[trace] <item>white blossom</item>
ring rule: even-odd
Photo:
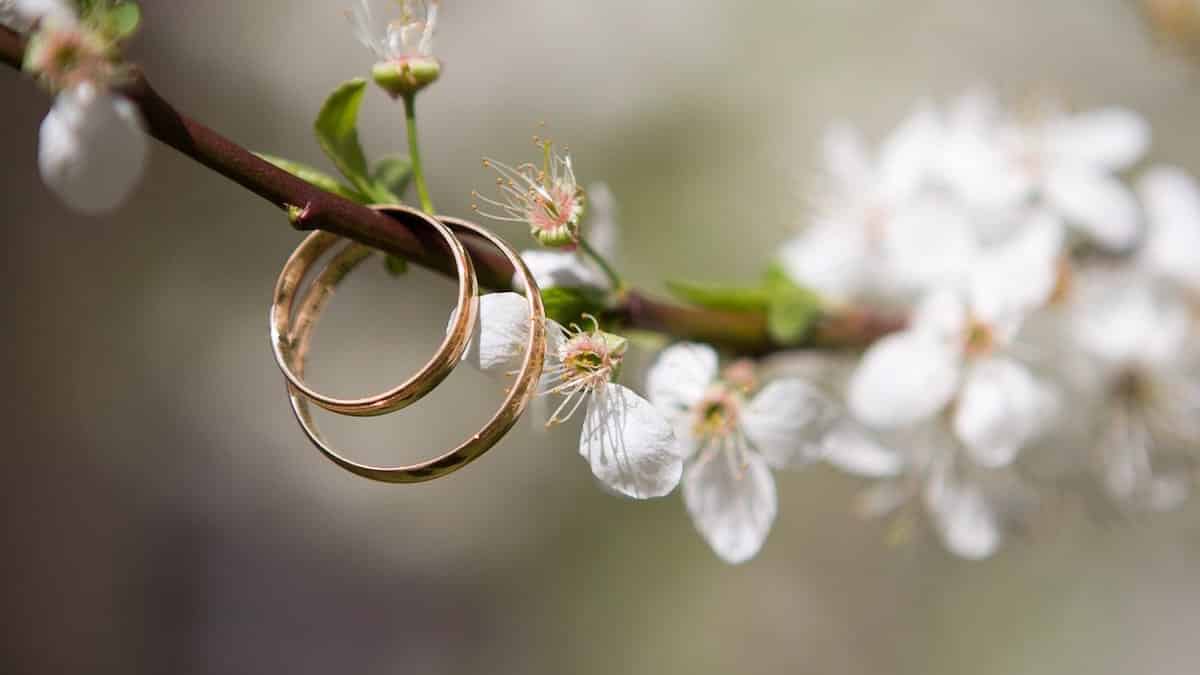
[[[954,401],[953,428],[976,462],[984,466],[1002,466],[1011,462],[1021,447],[1039,432],[1048,403],[1048,390],[1008,351],[1025,316],[1048,301],[1057,283],[1057,264],[1062,244],[1061,228],[1052,220],[1044,220],[978,259],[968,289],[940,291],[929,294],[913,314],[908,330],[883,338],[868,350],[849,384],[848,403],[858,420],[876,429],[894,429],[920,423],[940,414]]]
[[[816,457],[820,439],[832,422],[832,405],[821,393],[801,379],[787,378],[771,381],[752,396],[728,380],[743,381],[742,377],[724,378],[719,370],[717,353],[709,346],[684,342],[665,349],[647,374],[648,397],[672,423],[689,459],[683,477],[683,498],[698,530],[718,556],[730,563],[741,563],[755,556],[763,545],[777,513],[777,494],[771,468],[784,468]]]
[[[88,81],[58,94],[52,109],[41,124],[38,157],[39,167],[45,183],[72,209],[91,214],[109,211],[122,204],[140,182],[149,149],[139,111],[127,99],[99,89]]]
[[[651,403],[628,387],[613,382],[626,350],[625,339],[599,330],[566,329],[548,318],[546,363],[539,396],[558,400],[547,424],[566,423],[580,408],[585,410],[578,451],[590,464],[593,474],[606,488],[629,497],[641,499],[666,495],[678,485],[683,469],[683,457],[670,423]],[[517,293],[495,293],[480,298],[478,335],[463,357],[486,372],[500,376],[510,375],[519,367],[527,345],[530,317],[527,301]]]
[[[999,140],[1008,157],[1009,180],[1025,180],[1031,192],[1073,226],[1101,245],[1115,249],[1126,249],[1135,242],[1139,234],[1140,216],[1132,191],[1115,174],[1129,168],[1141,158],[1149,144],[1150,132],[1147,124],[1137,113],[1121,108],[1104,108],[1076,114],[1050,110],[1031,122],[1007,125]]]
[[[521,256],[541,289],[555,287],[609,289],[612,283],[593,260],[582,255],[579,248],[570,250],[534,249],[522,251]],[[616,206],[614,197],[606,184],[596,183],[588,186],[587,193],[589,219],[586,236],[593,249],[611,263],[616,259],[618,245],[619,229],[616,218]],[[514,274],[512,284],[515,289],[524,292],[524,281],[520,274]]]
[[[898,297],[960,280],[976,246],[965,211],[943,193],[933,189],[945,137],[944,123],[932,106],[922,105],[887,138],[873,162],[856,130],[842,123],[827,131],[823,144],[824,180],[811,225],[783,248],[779,258],[784,269],[794,281],[838,301],[865,296]]]
[[[375,6],[375,0],[361,0],[346,13],[356,38],[382,61],[401,61],[417,58],[431,58],[433,54],[433,40],[436,28],[439,0],[401,0],[387,3],[399,6],[399,17],[389,20],[380,14]]]
[[[477,192],[472,195],[477,201],[473,208],[482,215],[500,221],[521,223],[529,227],[531,236],[542,245],[550,248],[572,250],[579,244],[581,222],[585,209],[585,193],[578,184],[570,155],[555,152],[549,139],[534,139],[543,153],[541,166],[526,162],[515,167],[485,157],[483,162],[485,167],[494,169],[498,174],[496,182],[500,195],[500,200],[489,198]],[[482,211],[477,203],[496,210],[492,212]]]
[[[1177,294],[1136,276],[1120,274],[1088,284],[1078,293],[1073,329],[1075,343],[1096,361],[1101,409],[1096,447],[1102,464],[1105,485],[1113,496],[1131,505],[1162,510],[1180,505],[1194,481],[1195,464],[1200,460],[1200,356],[1195,345],[1198,335],[1195,316]]]

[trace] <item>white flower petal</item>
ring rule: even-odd
[[[77,23],[77,14],[73,4],[64,0],[16,0],[6,5],[0,2],[0,19],[15,30],[26,31],[38,20],[61,27],[68,27]]]
[[[728,563],[735,564],[747,561],[757,554],[765,541],[777,513],[777,498],[774,480],[766,461],[754,452],[745,453],[745,466],[736,465],[727,452],[710,452],[703,454],[686,468],[682,488],[685,504],[698,530],[716,554]]]
[[[971,275],[971,310],[977,319],[990,324],[1021,319],[1027,314],[1045,305],[1050,299],[1058,283],[1060,260],[1064,252],[1065,232],[1058,218],[1044,211],[1037,211],[1030,216],[1022,230],[1003,243],[993,247],[979,259]]]
[[[1200,186],[1194,178],[1181,170],[1173,167],[1157,167],[1147,172],[1139,182],[1138,188],[1147,213],[1148,227],[1146,241],[1141,253],[1142,262],[1154,272],[1196,292],[1200,292],[1200,226]]]
[[[530,314],[527,300],[521,294],[507,292],[483,295],[479,299],[478,319],[472,340],[462,358],[486,373],[501,376],[518,369],[524,357],[529,337]],[[547,319],[547,351],[553,355],[564,331],[556,322]],[[452,325],[457,310],[453,310],[449,321]]]
[[[620,231],[617,219],[617,202],[608,185],[599,181],[587,187],[587,204],[590,215],[588,234],[588,241],[592,248],[612,264],[618,262]]]
[[[871,163],[861,134],[852,126],[844,122],[839,122],[830,126],[826,131],[822,140],[822,146],[824,165],[831,178],[844,188],[849,189],[865,184],[872,172]]]
[[[573,288],[608,288],[608,282],[602,273],[577,253],[540,249],[522,251],[521,256],[540,288],[562,287]],[[519,292],[524,292],[524,280],[522,275],[514,273],[512,281],[513,288]]]
[[[923,197],[912,201],[896,211],[888,226],[884,240],[887,268],[886,276],[895,289],[907,293],[924,292],[934,288],[958,288],[964,286],[977,252],[976,236],[965,213],[956,205],[941,197]]]
[[[825,437],[823,459],[841,470],[855,475],[872,478],[892,477],[898,475],[904,467],[903,456],[892,448],[884,446],[865,431],[848,424],[841,424],[834,429]]]
[[[139,111],[127,99],[100,91],[88,82],[60,93],[41,126],[39,142],[39,167],[45,183],[72,209],[89,214],[102,213],[116,208],[128,197],[141,179],[148,151],[148,146]]]
[[[961,353],[954,345],[910,331],[885,337],[867,351],[849,383],[848,398],[850,409],[860,421],[877,428],[892,428],[905,426],[930,417],[941,411],[951,399],[958,386]]]
[[[786,244],[780,252],[779,260],[785,272],[796,283],[835,300],[847,300],[867,291],[871,279],[870,258],[865,228],[841,222],[823,222],[810,227]]]
[[[974,560],[986,558],[992,555],[998,550],[1001,539],[1000,525],[993,509],[978,486],[971,484],[961,484],[946,476],[944,471],[939,471],[932,476],[925,495],[926,505],[946,548],[952,553],[961,557]]]
[[[881,146],[879,160],[879,191],[889,201],[903,200],[916,192],[939,160],[944,131],[942,122],[936,109],[928,103],[921,103],[914,112],[891,133]]]
[[[1183,354],[1183,348],[1191,334],[1191,318],[1187,307],[1173,295],[1159,293],[1146,284],[1119,279],[1094,289],[1082,299],[1071,326],[1074,339],[1090,355],[1112,366],[1123,367],[1139,365],[1169,369]]]
[[[718,359],[716,351],[710,346],[697,343],[678,343],[663,350],[646,374],[646,389],[649,400],[675,425],[677,434],[685,441],[691,437],[684,427],[690,418],[691,410],[700,400],[709,386],[715,381],[718,375]]]
[[[943,289],[939,289],[925,295],[914,310],[910,320],[911,331],[933,339],[950,342],[956,342],[962,340],[968,327],[970,317],[967,306],[959,293]]]
[[[998,550],[1001,539],[1001,532],[994,512],[979,489],[963,489],[939,502],[933,512],[933,517],[944,544],[951,553],[967,559],[977,560],[989,557]]]
[[[820,451],[820,442],[837,418],[832,402],[825,395],[803,380],[795,378],[773,380],[760,390],[743,408],[739,422],[740,428],[755,449],[776,469],[814,460]]]
[[[1030,442],[1039,431],[1049,403],[1047,394],[1025,367],[1009,359],[996,357],[978,361],[968,370],[955,413],[954,428],[973,460],[981,466],[992,468],[1009,465],[1023,446]]]
[[[1072,162],[1080,162],[1112,171],[1118,171],[1129,167],[1142,157],[1149,145],[1151,129],[1143,117],[1129,110],[1120,108],[1105,108],[1079,114],[1071,117],[1065,117],[1050,125],[1047,135],[1052,151]]]
[[[1139,234],[1139,219],[1137,203],[1131,191],[1116,178],[1099,170],[1080,164],[1064,164],[1050,171],[1045,183],[1046,198],[1068,221],[1084,230],[1100,244],[1111,249],[1123,249],[1132,245]]]
[[[580,438],[580,454],[589,461],[594,475],[608,488],[627,496],[639,499],[662,496],[671,492],[679,482],[683,471],[683,460],[670,424],[651,403],[623,385],[609,383],[592,393]]]

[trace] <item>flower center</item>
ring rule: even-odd
[[[554,363],[545,371],[544,379],[550,386],[539,395],[558,394],[564,398],[548,421],[547,426],[568,420],[580,406],[586,396],[609,382],[614,376],[623,358],[627,344],[624,338],[601,331],[597,325],[592,332],[585,332],[577,326],[571,325],[574,331],[560,347],[555,355]]]
[[[698,439],[713,440],[727,437],[736,429],[741,410],[741,396],[726,385],[717,384],[710,388],[696,405],[693,412],[693,432]]]
[[[986,355],[992,352],[996,343],[994,332],[988,324],[972,319],[965,338],[965,350],[968,356],[976,357]]]

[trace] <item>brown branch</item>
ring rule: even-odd
[[[456,273],[448,251],[436,235],[420,225],[391,217],[318,188],[270,164],[211,129],[179,112],[153,89],[140,70],[135,70],[133,79],[119,91],[139,107],[151,136],[285,210],[295,206],[299,215],[291,221],[297,229],[328,231],[404,258],[422,266],[452,276]],[[708,342],[740,353],[763,354],[780,348],[769,339],[762,314],[723,312],[675,305],[656,300],[636,290],[629,292],[615,312],[631,328],[657,331],[679,338]],[[834,347],[860,347],[903,325],[898,319],[856,313],[842,317],[832,316],[818,324],[809,346]],[[502,255],[480,239],[464,235],[463,242],[470,253],[482,284],[496,290],[510,289],[513,269]],[[20,70],[26,46],[25,38],[8,28],[0,27],[0,60]]]

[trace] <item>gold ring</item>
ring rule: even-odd
[[[294,361],[303,362],[307,346],[298,343],[292,338],[300,327],[306,335],[320,310],[298,313],[296,321],[303,325],[292,328],[292,315],[297,291],[305,276],[319,258],[343,240],[335,234],[315,232],[306,237],[289,258],[279,276],[270,313],[271,341],[276,361],[292,389],[324,408],[340,414],[354,416],[376,416],[399,410],[417,401],[442,382],[457,365],[470,341],[478,309],[478,289],[474,267],[461,243],[451,230],[435,219],[404,206],[373,207],[382,211],[403,211],[408,216],[421,219],[438,233],[447,245],[455,262],[459,282],[456,316],[445,338],[429,362],[402,384],[378,395],[355,399],[340,399],[324,395],[312,389],[290,365]],[[369,247],[351,242],[331,262],[327,272],[331,270],[337,275],[330,288],[374,252]],[[321,303],[329,296],[325,292]]]
[[[433,480],[452,473],[480,457],[498,442],[518,420],[537,391],[545,356],[545,313],[537,283],[515,249],[485,229],[471,222],[457,219],[441,218],[455,232],[468,232],[480,236],[494,245],[507,257],[525,284],[527,300],[530,312],[530,327],[525,357],[502,405],[484,427],[458,446],[432,459],[412,465],[388,467],[367,465],[352,460],[330,446],[322,437],[312,416],[312,410],[305,396],[293,387],[289,389],[292,409],[305,434],[326,457],[347,471],[366,478],[387,483],[415,483]],[[302,313],[290,338],[295,347],[289,354],[293,360],[290,365],[298,373],[303,373],[312,328],[324,304],[324,299],[343,274],[336,258],[310,287],[301,309]],[[395,207],[377,207],[386,213]]]

